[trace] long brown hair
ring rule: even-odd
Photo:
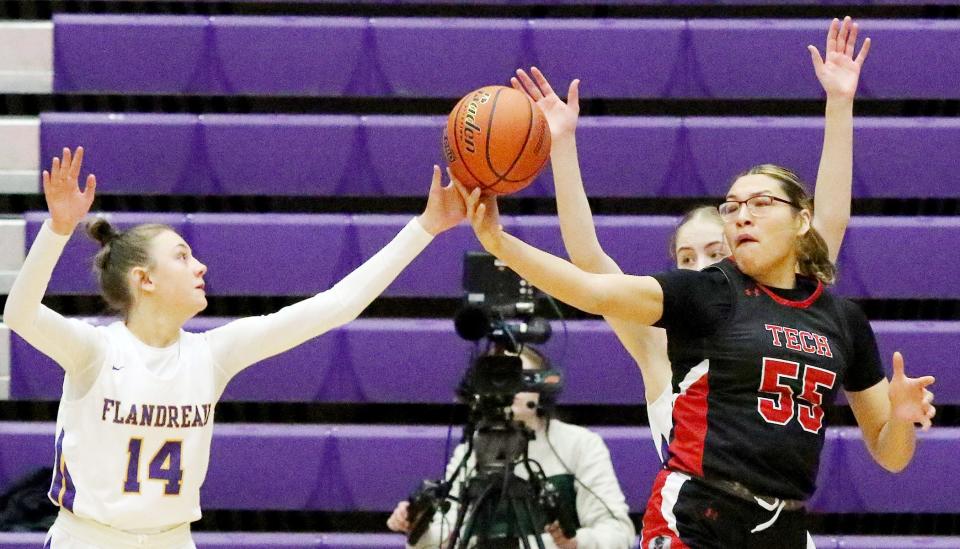
[[[811,224],[809,230],[796,239],[796,251],[799,274],[815,278],[827,284],[831,284],[835,282],[837,275],[837,267],[830,261],[828,247],[824,239]],[[777,180],[789,200],[810,212],[812,222],[814,211],[813,197],[808,193],[805,186],[797,174],[786,168],[772,164],[762,164],[753,167],[737,176],[735,180],[748,175],[765,175]]]
[[[134,301],[128,282],[128,272],[135,267],[151,268],[152,262],[149,251],[150,243],[155,236],[165,231],[173,231],[171,226],[159,224],[142,224],[123,231],[117,231],[105,218],[98,218],[88,224],[86,228],[88,235],[100,244],[101,248],[94,258],[93,269],[101,289],[101,295],[111,309],[126,317],[129,313]]]

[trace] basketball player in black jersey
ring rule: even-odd
[[[859,307],[825,289],[835,272],[822,239],[811,226],[811,199],[790,171],[755,173],[751,170],[736,179],[719,210],[732,257],[702,271],[673,271],[653,276],[590,273],[508,235],[500,225],[495,197],[461,189],[473,228],[483,246],[533,285],[586,312],[659,326],[667,330],[675,404],[669,458],[655,482],[644,520],[641,548],[802,548],[812,546],[806,528],[803,502],[813,493],[824,436],[824,409],[843,387],[872,457],[883,467],[896,473],[910,462],[915,448],[915,423],[928,429],[935,411],[929,386],[933,377],[906,378],[900,353],[894,355],[892,380],[885,378],[871,327]]]

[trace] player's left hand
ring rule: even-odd
[[[559,549],[576,549],[578,546],[576,538],[566,538],[558,521],[556,521],[545,527],[545,531],[550,534],[554,542]]]
[[[418,219],[425,230],[431,234],[436,235],[459,224],[465,218],[466,209],[463,199],[452,182],[445,186],[441,185],[442,176],[439,166],[433,165],[433,175],[425,211]]]
[[[934,394],[926,388],[935,382],[935,378],[931,376],[925,376],[917,378],[908,378],[904,372],[904,362],[901,353],[895,351],[893,359],[893,375],[889,387],[889,395],[893,417],[900,420],[920,424],[925,432],[931,427],[936,410],[932,403]]]
[[[847,16],[841,23],[837,18],[832,21],[828,31],[824,57],[821,56],[817,48],[812,45],[808,47],[816,74],[828,98],[853,100],[857,89],[860,72],[869,52],[871,43],[870,39],[866,37],[858,54],[854,56],[859,25]]]

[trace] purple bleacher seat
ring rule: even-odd
[[[211,74],[210,65],[215,53],[212,48],[209,18],[200,16],[158,16],[146,17],[126,15],[98,16],[59,14],[54,17],[54,90],[58,92],[115,93],[191,93],[212,92],[222,89],[222,84]]]
[[[947,299],[960,297],[960,287],[952,276],[945,272],[933,274],[933,264],[945,262],[942,250],[952,249],[960,235],[960,217],[906,217],[894,218],[864,217],[853,220],[842,247],[838,262],[840,270],[838,292],[849,296],[892,297],[902,298],[919,297]]]
[[[811,73],[806,44],[813,44],[822,49],[824,22],[816,20],[701,20],[689,21],[689,79],[701,88],[686,96],[724,98],[818,98],[823,92]],[[960,51],[945,52],[938,44],[952,40],[960,30],[960,22],[932,20],[897,21],[860,20],[861,36],[872,38],[876,47],[871,50],[870,70],[863,73],[858,96],[864,98],[925,98],[936,99],[955,96],[960,86],[960,74],[936,68],[960,64]],[[937,59],[930,65],[917,59]]]
[[[55,456],[53,450],[53,435],[55,427],[54,423],[24,422],[1,422],[0,428],[0,493],[5,493],[8,487],[42,467],[53,467]]]
[[[84,146],[89,153],[84,159],[84,168],[90,173],[98,173],[101,183],[108,189],[115,185],[122,185],[125,194],[142,195],[199,195],[210,177],[209,170],[197,170],[198,166],[205,166],[205,158],[200,154],[204,141],[198,130],[198,117],[194,115],[176,114],[162,115],[70,113],[42,113],[41,118],[41,163],[47,170],[53,156],[60,157],[64,147]],[[38,182],[38,193],[43,190]]]
[[[45,165],[67,145],[83,144],[87,149],[86,167],[101,177],[100,194],[259,195],[317,196],[425,196],[432,165],[442,163],[439,140],[447,119],[442,116],[255,115],[201,115],[46,113],[41,115],[41,160]],[[670,117],[585,117],[579,121],[578,142],[585,185],[591,197],[655,197],[723,196],[734,176],[755,164],[776,163],[793,169],[812,185],[816,176],[823,136],[822,118]],[[960,186],[943,183],[954,179],[954,144],[960,141],[960,121],[952,118],[862,118],[855,120],[854,197],[937,198],[960,197]],[[549,170],[519,196],[554,196]]]
[[[388,196],[425,196],[431,180],[433,165],[445,166],[439,143],[446,126],[447,116],[402,116],[376,115],[362,117],[360,124],[361,135],[354,150],[353,161],[335,193],[345,195]]]
[[[683,119],[670,117],[584,117],[578,121],[577,139],[578,155],[586,190],[591,197],[692,196],[721,195],[707,192],[689,177],[691,171],[688,166],[696,162],[695,157],[684,143],[687,133],[683,130]],[[534,183],[525,195],[554,196],[552,165]]]
[[[360,117],[331,115],[318,116],[288,115],[203,115],[198,124],[203,140],[204,157],[198,156],[198,171],[205,179],[201,187],[202,194],[231,195],[296,195],[339,194],[350,195],[383,194],[385,189],[367,189],[354,176],[359,165],[366,163],[360,137],[361,130]]]
[[[201,495],[206,509],[343,510],[390,511],[421,480],[443,474],[447,427],[315,425],[227,424],[215,428],[209,471]],[[821,461],[819,492],[810,500],[812,511],[835,513],[948,513],[960,507],[960,491],[949,479],[960,478],[960,462],[954,459],[960,445],[960,428],[938,428],[918,435],[918,447],[912,463],[898,476],[884,471],[871,460],[856,427],[829,429]],[[642,511],[660,463],[651,445],[647,428],[607,427],[594,429],[606,441],[623,490],[632,510]],[[53,423],[0,423],[0,488],[8,486],[14,479],[52,461]],[[459,429],[454,429],[452,443],[457,440]]]
[[[531,48],[535,53],[539,67],[547,74],[558,93],[566,97],[567,83],[576,78],[581,78],[581,97],[603,97],[620,98],[643,97],[673,97],[689,95],[688,89],[692,84],[687,74],[684,50],[686,21],[679,20],[590,19],[547,19],[530,21],[531,35]]]
[[[326,289],[380,249],[412,218],[406,215],[203,214],[178,216],[171,214],[113,214],[122,221],[139,222],[173,219],[198,258],[207,264],[210,295],[309,295]],[[857,217],[852,220],[839,258],[840,276],[836,292],[849,297],[892,298],[960,298],[960,285],[954,284],[954,274],[960,270],[960,257],[946,253],[960,238],[960,218]],[[599,239],[627,273],[650,274],[671,268],[666,244],[676,222],[674,218],[655,216],[596,217]],[[387,296],[460,296],[463,252],[480,248],[471,230],[464,224],[439,237],[388,287]],[[96,294],[93,276],[86,273],[94,245],[76,237],[67,247],[47,289],[50,294]],[[502,221],[510,232],[551,253],[565,256],[556,218],[541,216],[504,217]],[[27,242],[29,247],[46,213],[27,213]],[[925,276],[922,285],[903,273],[914,273],[921,265]],[[275,275],[282,268],[284,277]]]
[[[61,92],[72,91],[115,93],[165,93],[335,95],[348,90],[356,70],[363,70],[368,30],[368,20],[356,18],[145,16],[92,16],[59,14],[55,18],[54,89]]]
[[[811,73],[810,55],[804,47],[812,42],[822,48],[821,39],[825,26],[822,20],[797,21],[793,20],[694,20],[689,23],[689,41],[687,45],[690,58],[689,79],[699,85],[699,89],[685,95],[692,97],[715,97],[757,98],[774,96],[780,98],[806,98],[819,96],[822,92],[819,84]],[[860,21],[864,34],[872,33],[873,26]],[[865,90],[861,90],[860,96],[866,96]]]
[[[368,91],[354,88],[356,79],[363,76],[357,72],[365,67],[364,59],[369,51],[369,24],[366,19],[350,17],[296,17],[240,16],[240,17],[210,17],[208,70],[222,78],[223,88],[215,89],[216,93],[259,95],[272,95],[325,96]],[[379,94],[386,90],[375,89],[372,94]]]
[[[812,187],[815,183],[823,137],[823,120],[818,118],[732,117],[686,118],[683,124],[685,134],[672,154],[681,159],[691,159],[682,165],[689,170],[687,187],[677,194],[670,185],[659,192],[675,196],[690,195],[720,196],[727,190],[734,176],[755,164],[774,163],[793,169]],[[960,137],[959,121],[940,118],[859,118],[855,120],[853,196],[857,198],[931,198],[957,196],[957,190],[943,182],[952,180],[953,160],[940,151],[950,150]],[[922,151],[921,155],[904,155],[907,150]]]
[[[54,89],[60,92],[168,93],[421,97],[459,97],[478,86],[506,82],[516,67],[536,64],[559,77],[582,76],[590,97],[817,98],[823,94],[810,67],[806,44],[822,44],[826,21],[807,20],[671,20],[567,19],[535,20],[464,18],[209,17],[58,15],[54,17]],[[960,36],[960,22],[944,20],[861,20],[861,32],[877,42],[870,71],[864,73],[859,96],[866,98],[953,98],[960,87],[960,73],[949,69],[960,64],[960,51],[941,47]]]
[[[255,401],[452,403],[454,388],[466,368],[472,344],[456,337],[451,319],[360,319],[289,351],[247,369],[230,382],[223,396],[224,400]],[[554,323],[554,337],[542,348],[565,373],[565,389],[559,402],[566,404],[642,404],[643,386],[637,367],[603,321],[570,321],[566,338],[560,323]],[[960,368],[956,368],[960,322],[924,322],[882,321],[873,323],[883,362],[889,365],[894,350],[902,351],[909,372],[936,375],[935,389],[938,403],[960,403]],[[57,400],[62,392],[62,369],[14,334],[11,343],[11,398]],[[189,331],[204,331],[223,324],[230,319],[198,317],[187,324]],[[113,320],[104,317],[88,319],[96,324],[106,324]]]
[[[517,19],[442,18],[375,18],[370,21],[373,39],[367,45],[369,73],[380,82],[379,89],[370,95],[387,95],[395,97],[415,97],[419,96],[459,98],[474,89],[491,84],[509,85],[509,79],[517,67],[529,65],[536,62],[536,57],[530,47],[531,31],[526,21]]]
[[[208,294],[221,293],[239,295],[281,295],[287,291],[295,295],[312,294],[327,288],[367,257],[359,255],[353,243],[356,239],[356,229],[350,215],[325,215],[321,216],[297,214],[286,215],[258,214],[195,214],[190,217],[191,237],[190,242],[197,257],[204,262],[216,257],[223,261],[217,269],[211,267],[206,276]],[[253,252],[253,256],[243,253],[236,253],[241,247]],[[217,251],[231,249],[231,254]],[[254,277],[250,276],[253,271],[260,273]]]

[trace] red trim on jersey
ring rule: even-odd
[[[662,491],[670,471],[666,469],[661,470],[655,479],[643,518],[643,523],[641,547],[651,539],[659,535],[666,535],[671,532],[662,513],[661,509],[663,500]]]
[[[670,457],[667,464],[669,468],[690,473],[699,477],[703,477],[703,459],[705,439],[707,432],[707,398],[709,390],[707,371],[683,393],[675,401],[673,414],[674,432],[673,439],[669,447]]]
[[[823,281],[818,280],[816,289],[809,297],[801,301],[794,301],[782,297],[773,292],[763,285],[756,281],[756,286],[760,289],[776,302],[781,305],[795,308],[804,309],[809,308],[821,295],[824,289]]]
[[[687,545],[671,530],[662,512],[663,496],[662,492],[666,481],[671,472],[667,469],[662,469],[655,479],[651,494],[643,518],[643,524],[640,547],[645,549],[656,537],[663,536],[670,538],[671,549],[690,549]]]

